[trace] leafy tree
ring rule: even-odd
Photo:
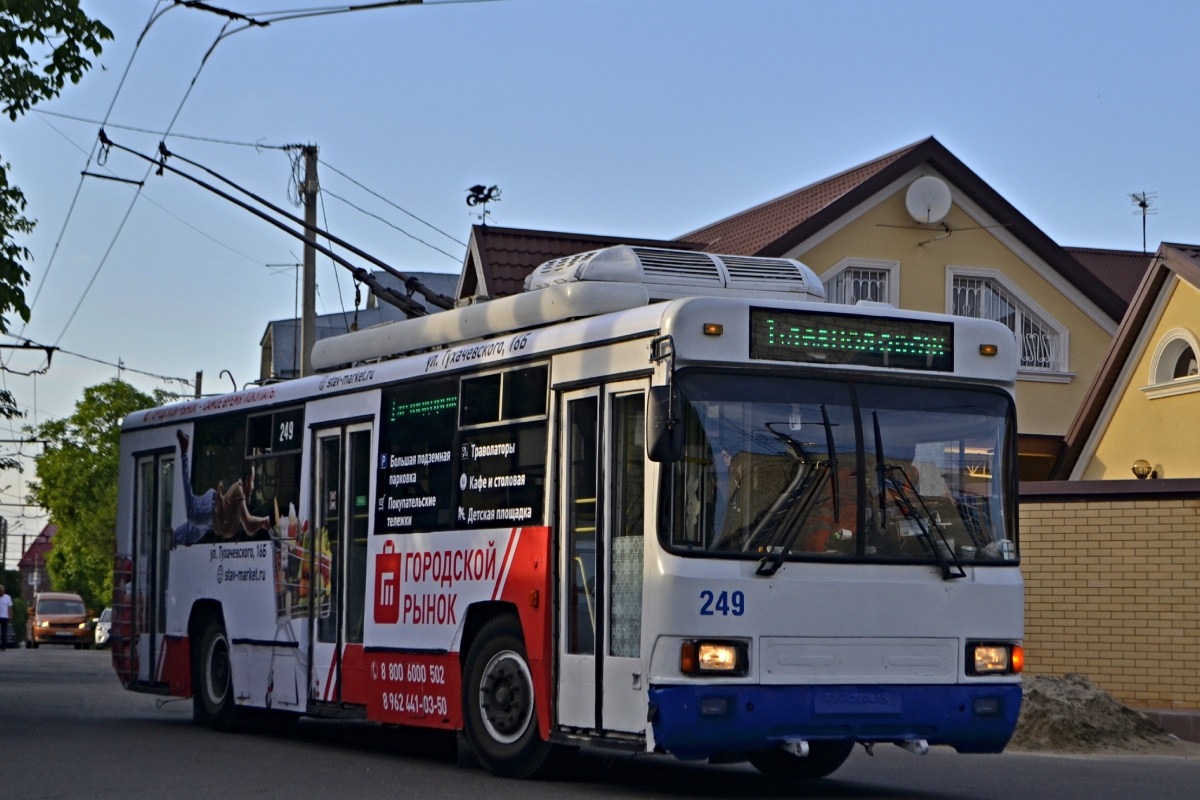
[[[102,51],[101,42],[112,38],[112,32],[101,23],[88,17],[80,8],[80,0],[0,0],[0,107],[14,121],[40,101],[48,101],[58,96],[68,80],[77,84],[90,65],[88,54],[98,56]],[[8,312],[15,312],[27,323],[30,314],[22,287],[30,277],[24,265],[31,259],[30,251],[16,242],[14,235],[31,233],[36,222],[23,216],[27,202],[21,190],[9,183],[8,170],[12,167],[0,157],[0,333],[8,331]]]
[[[172,400],[174,396],[160,390],[149,396],[117,378],[85,389],[71,416],[25,428],[45,441],[42,453],[35,458],[37,479],[29,483],[29,501],[47,509],[58,530],[47,564],[55,590],[80,593],[89,608],[98,609],[111,605],[121,422],[128,414]]]

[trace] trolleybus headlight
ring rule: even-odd
[[[968,672],[973,675],[1014,674],[1022,672],[1024,663],[1024,655],[1022,646],[1003,643],[969,643],[967,657]]]
[[[747,645],[743,642],[731,641],[686,641],[682,643],[680,663],[681,673],[693,675],[713,675],[744,676],[748,669]]]

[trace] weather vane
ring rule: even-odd
[[[468,189],[467,205],[473,208],[479,206],[483,207],[482,212],[478,215],[482,225],[486,226],[487,217],[491,213],[487,204],[500,201],[501,190],[495,185],[489,187],[479,184]]]

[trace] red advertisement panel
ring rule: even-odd
[[[461,675],[458,655],[454,653],[440,654],[417,654],[364,652],[368,682],[367,703],[369,719],[390,723],[449,729],[462,728],[461,697]]]

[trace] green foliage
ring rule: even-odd
[[[101,41],[112,39],[112,32],[100,22],[89,18],[80,8],[80,0],[0,0],[0,108],[14,121],[37,103],[57,97],[67,82],[77,83],[90,67],[88,56],[102,53]],[[29,250],[16,242],[13,236],[32,232],[35,222],[23,216],[27,202],[21,190],[8,182],[10,165],[0,160],[0,333],[8,331],[7,312],[15,312],[27,323],[30,314],[22,287],[30,278],[24,265],[32,258]]]
[[[49,510],[51,522],[59,527],[47,564],[55,590],[80,593],[89,608],[101,609],[111,604],[121,421],[131,412],[159,405],[164,394],[146,395],[125,382],[115,379],[86,389],[73,414],[65,419],[51,420],[27,430],[46,442],[41,455],[35,457],[37,480],[29,482],[29,501]]]

